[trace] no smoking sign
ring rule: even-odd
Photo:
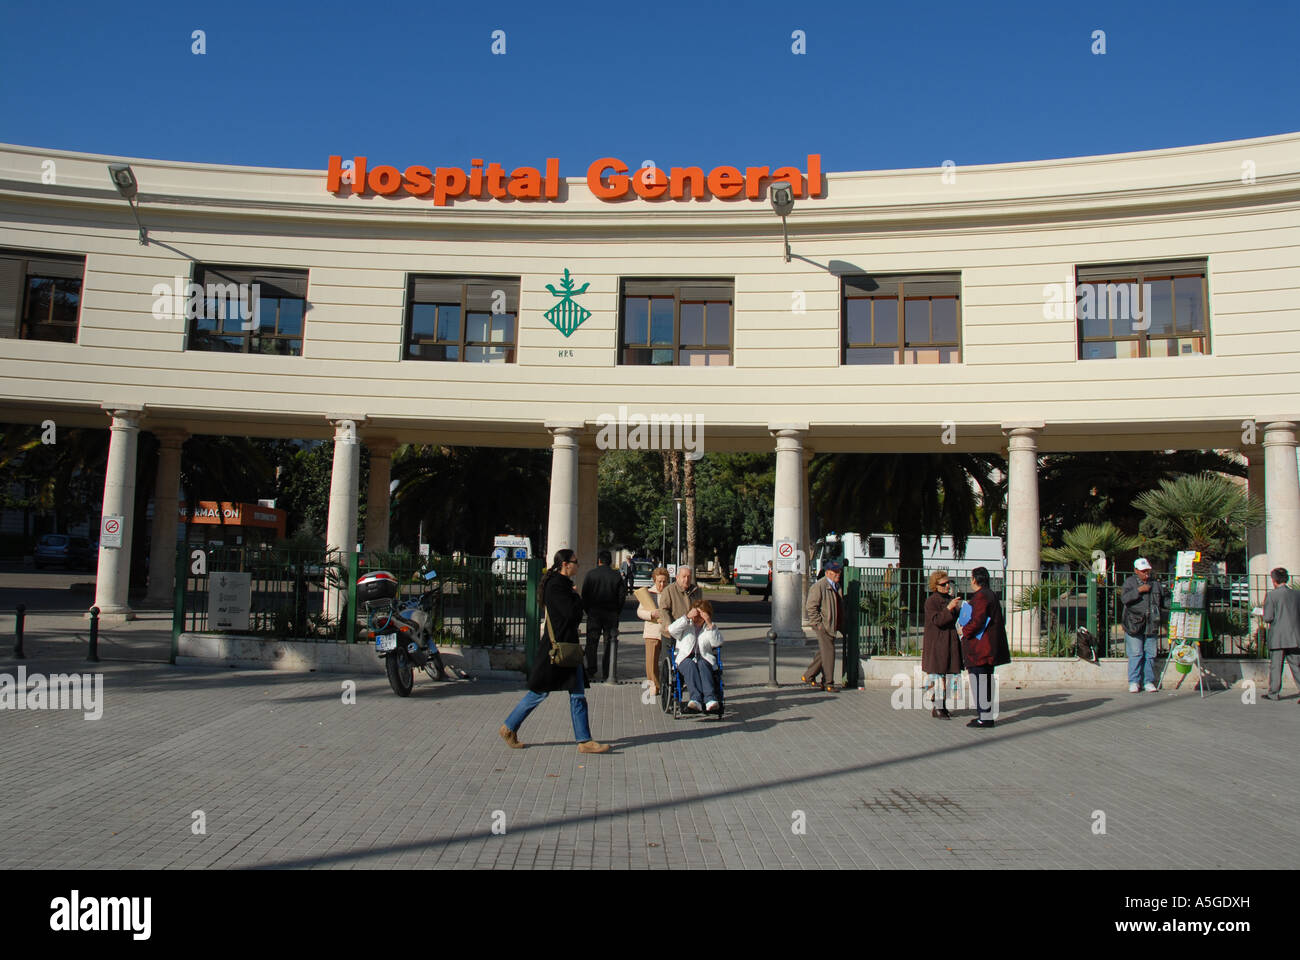
[[[106,515],[102,518],[100,542],[101,547],[121,548],[123,536],[123,516]]]

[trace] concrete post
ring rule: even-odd
[[[1265,580],[1270,569],[1268,560],[1266,526],[1261,524],[1247,529],[1246,543],[1251,606],[1262,605],[1266,591]],[[1247,492],[1249,498],[1267,504],[1265,451],[1260,447],[1245,452],[1248,463]]]
[[[365,442],[370,455],[370,464],[367,497],[367,515],[363,543],[366,553],[380,552],[387,553],[390,548],[390,493],[392,456],[397,444],[395,440],[387,438],[370,438]]]
[[[1040,618],[1037,610],[1014,613],[1015,597],[1025,588],[1037,582],[1040,568],[1041,528],[1040,524],[1037,475],[1037,437],[1045,423],[1003,423],[1002,430],[1008,437],[1008,487],[1007,586],[1002,600],[1010,633],[1009,642],[1013,649],[1034,653],[1039,650]]]
[[[578,458],[578,506],[576,550],[582,565],[580,573],[584,574],[596,566],[596,555],[598,547],[598,469],[601,452],[594,446],[594,440],[584,437],[579,445]]]
[[[809,470],[814,453],[813,448],[805,447],[802,454],[801,487],[801,531],[800,548],[804,556],[804,570],[800,577],[800,597],[801,627],[807,627],[806,604],[807,595],[810,584],[809,576],[813,563],[811,539],[810,485]]]
[[[154,431],[160,445],[155,487],[148,588],[146,606],[153,608],[171,608],[174,602],[173,591],[175,583],[179,494],[182,447],[188,436],[187,431],[170,429]]]
[[[774,541],[789,540],[798,546],[804,535],[802,486],[800,475],[803,465],[803,441],[808,431],[808,424],[773,424],[768,429],[776,439],[776,457],[773,528]],[[799,573],[776,573],[774,563],[771,616],[779,641],[788,645],[802,645],[805,639],[801,623]]]
[[[357,543],[357,528],[360,454],[357,428],[365,419],[363,415],[341,414],[327,414],[327,419],[335,427],[334,449],[326,540],[326,550],[337,550],[344,554],[355,551]],[[347,596],[347,584],[332,586],[326,581],[324,611],[329,620],[337,619],[343,611]]]
[[[578,549],[579,436],[584,432],[582,424],[547,422],[544,427],[552,434],[552,464],[545,565],[549,567],[556,552],[561,549]],[[584,567],[594,563],[593,559],[579,554],[578,558]]]
[[[128,604],[138,435],[144,410],[143,405],[105,404],[101,406],[111,418],[111,433],[102,506],[103,517],[120,518],[121,547],[100,547],[98,558],[95,603],[104,622],[121,622],[135,618]]]
[[[1285,567],[1293,577],[1300,575],[1300,481],[1298,477],[1296,453],[1297,449],[1296,421],[1277,419],[1267,423],[1264,429],[1267,558],[1267,568]]]

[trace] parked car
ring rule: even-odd
[[[92,566],[94,555],[89,539],[82,537],[75,537],[64,534],[46,534],[41,536],[35,549],[34,556],[35,565],[38,569],[53,565],[60,566],[69,569],[83,569]]]
[[[642,587],[649,587],[653,585],[653,580],[652,573],[655,568],[654,564],[648,561],[635,561],[633,565],[632,578],[632,589],[636,589]]]

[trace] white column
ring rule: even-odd
[[[370,457],[365,534],[363,542],[367,553],[377,552],[386,553],[390,550],[390,495],[392,455],[397,445],[395,440],[372,438],[365,442]]]
[[[808,431],[808,424],[774,424],[768,428],[776,440],[776,457],[773,528],[774,541],[788,540],[798,545],[803,537],[801,472],[803,468],[803,441]],[[777,632],[778,642],[801,646],[805,639],[801,623],[799,574],[775,572],[774,563],[771,616],[772,627]]]
[[[1264,429],[1267,558],[1267,568],[1285,567],[1293,577],[1300,575],[1300,481],[1298,477],[1296,453],[1297,449],[1296,422],[1278,419],[1267,423]]]
[[[94,605],[100,608],[101,622],[121,622],[135,618],[127,603],[129,584],[138,436],[143,410],[141,405],[105,404],[101,406],[112,419],[110,441],[102,506],[103,518],[117,518],[121,535],[121,547],[101,547],[99,551]]]
[[[182,448],[189,433],[182,430],[155,430],[159,445],[158,464],[155,486],[148,588],[146,606],[171,608],[173,601],[177,544],[178,510]]]
[[[1266,526],[1262,524],[1247,529],[1246,543],[1248,563],[1247,570],[1251,592],[1251,606],[1261,605],[1266,591],[1265,580],[1269,571],[1267,548]],[[1263,448],[1255,448],[1244,452],[1248,462],[1247,493],[1250,499],[1267,504],[1267,495],[1265,477],[1265,454]]]
[[[356,550],[359,483],[359,465],[360,453],[357,428],[366,418],[360,415],[328,414],[327,418],[335,428],[333,461],[327,525],[326,549],[340,551],[345,555]],[[331,620],[339,618],[345,604],[347,583],[333,590],[326,581],[324,613]]]
[[[601,453],[594,445],[594,440],[585,437],[579,446],[578,461],[578,498],[577,543],[576,549],[581,565],[580,573],[584,574],[595,567],[598,542],[598,469]]]
[[[809,471],[814,452],[812,448],[805,447],[802,454],[801,489],[801,532],[800,547],[805,557],[805,569],[800,578],[800,594],[801,626],[807,627],[806,606],[807,593],[810,585],[809,576],[813,561],[810,528],[811,524]]]
[[[546,422],[545,427],[552,435],[552,463],[546,552],[544,557],[545,565],[549,567],[556,552],[561,549],[578,549],[579,438],[583,431],[582,424]],[[593,559],[579,555],[579,560],[585,565],[591,564]]]
[[[1014,612],[1015,598],[1021,590],[1037,581],[1040,568],[1041,529],[1039,511],[1037,468],[1037,438],[1045,423],[1003,423],[1002,430],[1008,437],[1008,483],[1007,586],[1001,599],[1010,634],[1009,641],[1013,649],[1037,653],[1040,630],[1038,611]]]

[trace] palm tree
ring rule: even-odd
[[[1056,540],[1064,531],[1083,523],[1101,523],[1109,521],[1125,533],[1137,534],[1143,513],[1133,505],[1134,499],[1163,480],[1206,471],[1241,477],[1246,475],[1245,465],[1236,454],[1210,450],[1176,450],[1169,451],[1070,452],[1045,454],[1039,460],[1039,490],[1043,528]]]
[[[1001,517],[1004,499],[1003,482],[994,479],[995,473],[1004,474],[1006,464],[999,456],[987,454],[865,454],[827,454],[814,456],[811,467],[812,498],[818,512],[842,528],[870,532],[887,526],[899,539],[900,569],[920,569],[923,565],[922,537],[951,534],[958,557],[964,555],[966,541],[973,532],[978,498],[991,516]]]
[[[418,523],[423,522],[427,541],[433,544],[435,552],[459,550],[474,556],[490,553],[493,535],[512,531],[532,538],[537,549],[544,550],[543,536],[549,501],[550,450],[544,449],[506,449],[483,447],[458,447],[410,444],[399,447],[393,455],[392,477],[397,483],[394,493],[394,542],[415,542]]]
[[[1232,545],[1241,541],[1246,528],[1261,525],[1265,519],[1265,507],[1257,500],[1251,500],[1240,485],[1217,473],[1206,473],[1161,480],[1158,489],[1149,491],[1133,499],[1133,505],[1146,515],[1139,528],[1144,538],[1143,550],[1166,557],[1179,548],[1200,551],[1206,560],[1218,560],[1226,557]]]
[[[1108,521],[1100,524],[1086,523],[1077,525],[1063,535],[1064,546],[1045,548],[1041,552],[1042,560],[1053,563],[1064,563],[1086,570],[1092,567],[1099,552],[1107,558],[1113,558],[1119,554],[1137,547],[1141,542],[1141,537],[1126,534]]]

